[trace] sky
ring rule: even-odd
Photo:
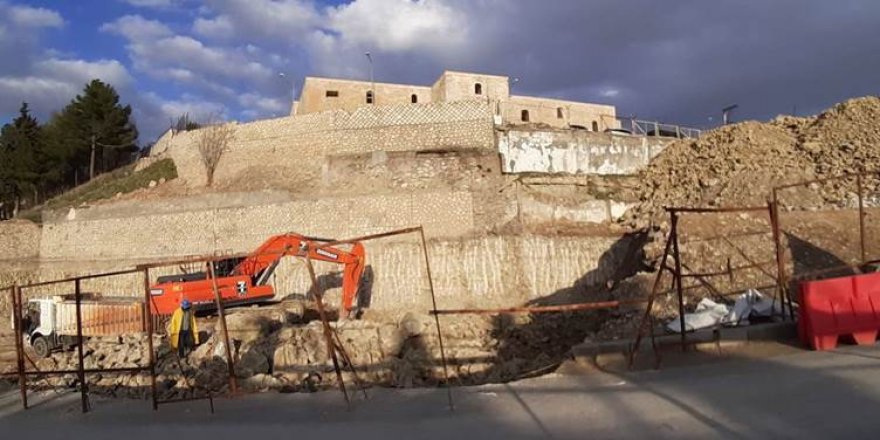
[[[617,105],[618,115],[707,128],[719,123],[721,108],[738,103],[734,119],[768,119],[780,114],[811,115],[847,98],[880,94],[880,0],[334,0],[0,0],[0,123],[11,119],[25,100],[41,121],[62,108],[94,77],[112,84],[133,108],[143,144],[156,139],[179,114],[188,113],[197,120],[216,119],[252,120],[286,115],[305,75],[368,79],[370,66],[364,52],[372,53],[376,81],[429,85],[446,69],[506,75],[518,78],[511,93]]]

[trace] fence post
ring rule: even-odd
[[[78,363],[78,376],[81,390],[82,412],[85,413],[89,411],[89,407],[87,385],[85,378],[84,363],[84,351],[83,347],[84,343],[82,329],[82,325],[81,302],[82,298],[81,285],[81,281],[78,277],[75,281],[75,301],[76,315]]]

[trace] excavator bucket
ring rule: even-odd
[[[354,307],[354,301],[357,296],[360,286],[361,279],[366,266],[366,261],[365,250],[363,244],[358,242],[353,244],[352,248],[349,252],[351,255],[356,257],[355,261],[345,265],[343,273],[343,285],[342,306],[340,312],[340,316],[348,316]]]

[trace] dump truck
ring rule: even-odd
[[[60,349],[69,349],[78,343],[76,302],[71,295],[65,295],[42,299],[30,299],[23,307],[21,328],[25,338],[30,344],[37,356],[42,358],[47,357],[54,351]],[[145,320],[143,302],[135,299],[117,298],[103,298],[97,295],[84,295],[80,302],[82,329],[82,337],[109,336],[143,332]]]

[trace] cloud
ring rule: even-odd
[[[129,40],[146,40],[166,37],[173,34],[172,30],[167,26],[159,21],[146,19],[139,15],[126,15],[112,22],[104,23],[99,29],[103,32],[113,33],[124,37]]]
[[[277,98],[268,97],[254,93],[246,93],[238,96],[238,103],[245,108],[255,110],[257,114],[270,114],[277,115],[289,113],[291,102],[284,102]]]
[[[22,101],[32,103],[31,107],[44,117],[50,112],[61,108],[80,92],[89,81],[96,78],[108,83],[119,89],[126,89],[131,85],[132,79],[123,65],[116,60],[100,60],[92,62],[83,60],[59,59],[54,58],[40,61],[31,66],[31,71],[28,75],[18,76],[0,76],[0,113],[7,114],[14,112]]]
[[[26,6],[15,5],[8,7],[6,12],[12,25],[25,28],[59,28],[64,25],[64,21],[62,17],[58,12],[49,9],[32,7]]]
[[[218,39],[232,39],[235,35],[235,26],[229,18],[228,16],[219,16],[212,19],[198,17],[193,24],[193,31],[198,34],[209,38]]]
[[[120,0],[133,6],[147,8],[167,8],[172,6],[175,2],[172,0]]]
[[[209,19],[202,18],[196,21],[195,30],[202,35],[216,37],[221,36],[220,31],[229,32],[229,37],[242,42],[262,41],[267,44],[278,46],[287,46],[300,37],[305,35],[321,23],[321,17],[311,1],[293,0],[205,0],[206,7],[217,15]]]
[[[154,77],[198,84],[210,85],[211,81],[206,81],[207,78],[223,77],[230,79],[264,80],[272,76],[273,70],[250,58],[245,50],[215,46],[208,46],[193,37],[173,33],[167,26],[155,20],[149,20],[139,16],[126,16],[100,26],[102,31],[123,36],[128,40],[127,49],[134,68]]]
[[[446,52],[461,48],[468,40],[469,20],[464,11],[456,9],[440,0],[356,0],[348,4],[329,8],[326,12],[328,26],[344,44],[368,47],[387,52],[399,52],[426,49],[424,50]]]

